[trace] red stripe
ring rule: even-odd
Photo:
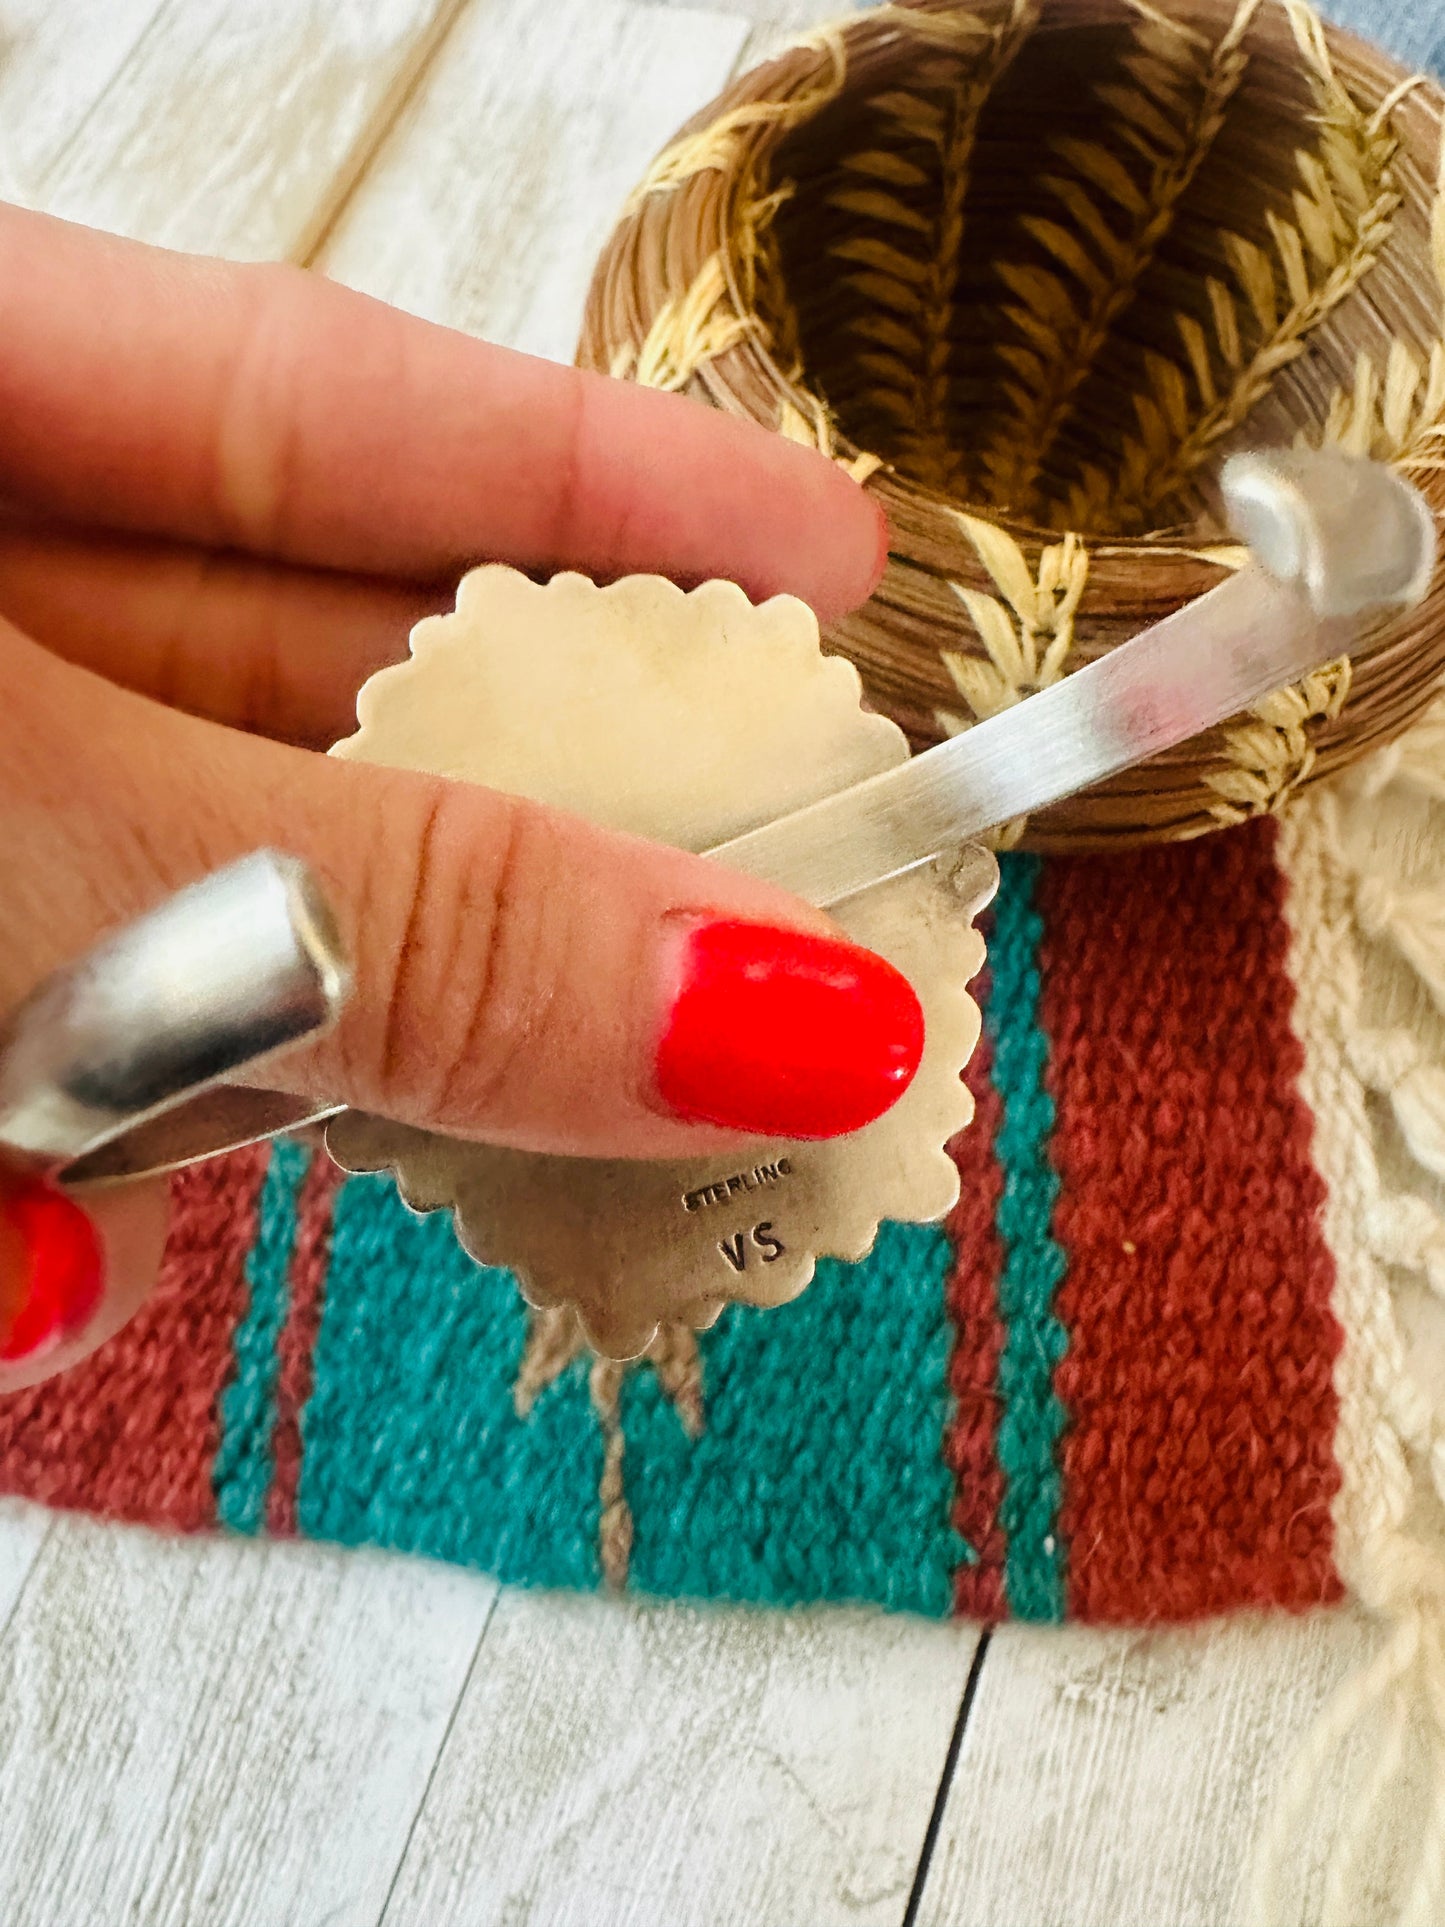
[[[58,1379],[0,1400],[0,1490],[57,1506],[189,1530],[211,1525],[216,1515],[210,1470],[219,1440],[218,1399],[232,1372],[232,1338],[247,1301],[243,1267],[255,1230],[268,1149],[255,1147],[180,1173],[173,1182],[173,1218],[158,1288],[132,1321],[88,1359]]]
[[[975,1120],[950,1146],[961,1175],[961,1197],[945,1227],[957,1253],[947,1292],[947,1306],[956,1336],[948,1375],[956,1409],[943,1448],[957,1485],[952,1521],[977,1556],[976,1562],[960,1566],[955,1581],[955,1611],[962,1616],[992,1621],[1004,1617],[1006,1607],[1003,1580],[1006,1546],[998,1515],[1004,1487],[995,1449],[998,1403],[995,1380],[1005,1332],[997,1308],[997,1285],[1003,1254],[995,1225],[1002,1178],[993,1150],[1002,1107],[990,1077],[992,1054],[986,1036],[982,1037],[965,1076],[976,1103]],[[987,982],[976,984],[974,994],[986,1003]]]
[[[1331,1371],[1342,1337],[1330,1308],[1334,1267],[1320,1227],[1324,1187],[1310,1160],[1311,1118],[1296,1088],[1302,1055],[1289,1023],[1293,996],[1272,825],[1263,824],[1164,850],[1047,865],[1041,882],[1043,1003],[1058,1114],[1052,1152],[1063,1186],[1054,1229],[1070,1260],[1056,1308],[1071,1337],[1055,1385],[1071,1416],[1062,1449],[1070,1615],[1091,1620],[1183,1619],[1244,1606],[1302,1608],[1341,1596],[1332,1560],[1331,1501],[1340,1480],[1333,1453],[1337,1411]]]
[[[320,1323],[329,1261],[334,1202],[344,1174],[319,1147],[304,1178],[297,1204],[297,1229],[290,1270],[288,1313],[278,1341],[278,1372],[273,1440],[274,1474],[267,1500],[267,1527],[273,1534],[294,1536],[297,1530],[297,1508],[302,1456],[301,1418],[313,1385],[313,1352]]]

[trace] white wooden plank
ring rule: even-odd
[[[386,1927],[469,1927],[494,1920],[559,1927],[725,1927],[789,1921],[896,1927],[901,1919],[974,1646],[971,1629],[838,1611],[780,1615],[503,1594],[463,1700],[383,1921]]]
[[[316,259],[325,272],[420,315],[559,359],[571,359],[591,269],[626,194],[677,126],[724,85],[746,36],[746,22],[720,12],[621,4],[616,0],[564,0],[541,8],[532,0],[485,0],[463,16]]]
[[[4,1630],[39,1554],[52,1522],[50,1515],[38,1507],[18,1501],[0,1499],[0,1634]]]
[[[786,22],[806,27],[823,20],[835,20],[867,4],[869,0],[717,0],[722,9],[762,27]],[[688,0],[643,0],[643,4],[663,10],[688,4]]]
[[[994,1927],[1001,1922],[1049,1922],[1051,1927],[1120,1927],[1120,1923],[1206,1923],[1226,1927],[1243,1917],[1242,1879],[1256,1836],[1302,1737],[1332,1688],[1373,1651],[1374,1633],[1349,1613],[1330,1613],[1299,1621],[1241,1619],[1202,1629],[1151,1635],[1011,1627],[996,1632],[982,1671],[917,1917],[917,1927]],[[1350,1800],[1351,1757],[1324,1779],[1309,1828],[1290,1856],[1291,1912],[1274,1927],[1319,1919],[1322,1865]]]
[[[821,24],[833,24],[869,7],[873,0],[716,0],[724,10],[747,21],[748,28],[738,72],[764,61]],[[643,0],[646,5],[664,10],[687,2],[687,0]]]
[[[739,65],[739,71],[744,71],[771,59],[822,24],[832,24],[861,9],[845,7],[835,0],[796,0],[777,0],[777,4],[765,4],[765,0],[749,0],[750,30]]]
[[[72,142],[39,177],[35,199],[49,211],[160,244],[245,258],[305,258],[355,180],[455,14],[461,0],[167,0]]]
[[[792,5],[769,9],[752,23],[737,67],[741,74],[775,58],[822,23],[836,21],[838,14],[837,6],[819,6],[816,0],[792,0]]]
[[[325,1921],[368,1927],[378,1918],[436,1753],[496,1593],[485,1579],[416,1562],[224,1540],[178,1541],[66,1519],[56,1524],[0,1646],[0,1800],[5,1842],[0,1858],[0,1917],[11,1927],[62,1927],[104,1921],[108,1927],[297,1927]]]
[[[39,178],[55,160],[131,52],[162,0],[109,0],[100,8],[91,0],[0,0],[0,197],[17,202],[30,202]]]

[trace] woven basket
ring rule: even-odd
[[[1154,6],[1122,0],[904,0],[823,31],[737,82],[676,137],[631,197],[596,269],[579,356],[583,365],[706,400],[827,450],[879,495],[892,521],[892,557],[879,593],[828,638],[859,665],[871,698],[921,745],[958,731],[1087,662],[1213,584],[1242,558],[1223,544],[1212,479],[1224,454],[1245,442],[1332,441],[1394,461],[1445,508],[1445,197],[1439,191],[1442,94],[1296,4]],[[1445,575],[1423,607],[1365,637],[1354,655],[1223,729],[1037,817],[1007,838],[1040,849],[1104,848],[1194,835],[1262,813],[1401,731],[1429,701],[1445,668]]]

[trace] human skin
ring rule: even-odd
[[[886,560],[886,526],[875,504],[825,457],[689,402],[518,355],[426,323],[298,269],[233,265],[151,249],[21,210],[0,207],[0,894],[0,1013],[99,936],[205,872],[262,845],[294,851],[315,869],[356,963],[357,992],[335,1032],[268,1071],[268,1083],[467,1136],[573,1154],[691,1156],[786,1115],[801,1135],[830,1136],[887,1107],[906,1085],[919,1045],[916,1002],[895,972],[848,945],[820,912],[746,876],[478,787],[319,754],[353,726],[356,687],[404,651],[411,623],[450,604],[458,576],[482,559],[609,578],[632,572],[737,580],[753,597],[798,594],[827,621],[867,598]],[[89,1195],[82,1219],[0,1168],[0,1392],[63,1370],[125,1322],[155,1280],[165,1233],[166,1187],[155,1182]],[[767,1061],[740,1056],[748,1034],[773,1039]]]

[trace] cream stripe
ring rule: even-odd
[[[1409,1509],[1412,1482],[1400,1439],[1386,1417],[1390,1388],[1404,1378],[1404,1354],[1394,1316],[1389,1280],[1374,1251],[1366,1229],[1381,1190],[1364,1085],[1349,1065],[1347,1040],[1358,1010],[1361,961],[1352,912],[1353,892],[1341,845],[1338,795],[1327,789],[1304,798],[1281,819],[1278,854],[1289,885],[1286,909],[1292,936],[1291,970],[1296,984],[1295,1027],[1304,1048],[1301,1091],[1315,1119],[1313,1158],[1328,1187],[1323,1229],[1336,1264],[1334,1307],[1346,1337],[1334,1378],[1340,1406],[1336,1453],[1343,1481],[1335,1507],[1336,1563],[1347,1588],[1372,1605],[1380,1549],[1401,1526]]]
[[[1381,1623],[1377,1657],[1330,1700],[1293,1764],[1259,1841],[1251,1881],[1251,1914],[1259,1922],[1277,1921],[1289,1886],[1284,1864],[1321,1775],[1355,1730],[1367,1722],[1375,1752],[1365,1766],[1350,1825],[1335,1843],[1327,1875],[1324,1922],[1358,1920],[1379,1904],[1362,1893],[1354,1874],[1385,1802],[1396,1800],[1407,1753],[1400,1736],[1412,1721],[1425,1725],[1430,1810],[1406,1891],[1395,1897],[1400,1921],[1439,1920],[1445,1875],[1437,1849],[1445,1821],[1445,1566],[1436,1537],[1445,1521],[1440,1492],[1440,1411],[1412,1374],[1397,1305],[1404,1260],[1421,1276],[1436,1271],[1441,1225],[1426,1196],[1399,1193],[1386,1173],[1361,1062],[1390,1058],[1376,1047],[1395,1033],[1371,1030],[1378,973],[1393,967],[1360,927],[1361,896],[1390,894],[1390,882],[1371,861],[1366,874],[1352,813],[1369,810],[1376,861],[1393,785],[1367,774],[1348,788],[1320,789],[1297,801],[1281,821],[1279,858],[1286,877],[1296,999],[1294,1022],[1305,1053],[1300,1089],[1315,1118],[1313,1158],[1328,1188],[1323,1229],[1336,1263],[1334,1306],[1345,1336],[1334,1379],[1341,1408],[1335,1447],[1343,1482],[1335,1505],[1336,1565],[1347,1588]]]

